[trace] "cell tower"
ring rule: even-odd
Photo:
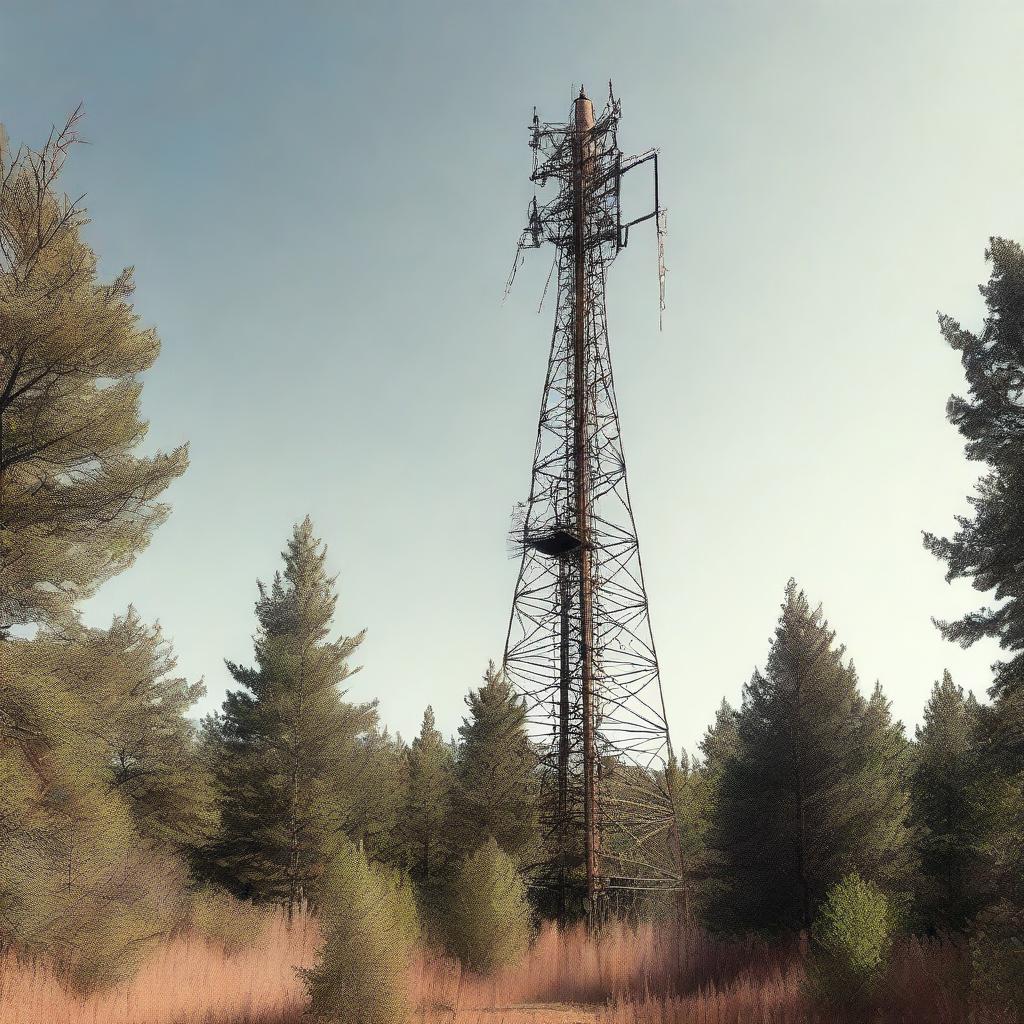
[[[552,182],[558,190],[546,204],[533,199],[508,285],[512,283],[524,248],[555,245],[558,299],[537,435],[529,500],[513,512],[511,548],[521,560],[504,656],[505,674],[524,700],[533,737],[540,747],[545,860],[534,866],[534,883],[551,891],[560,918],[582,912],[597,921],[616,891],[674,891],[680,887],[679,842],[668,777],[671,749],[634,521],[629,496],[607,335],[605,283],[610,263],[627,243],[631,226],[653,218],[658,229],[660,307],[664,308],[664,212],[659,206],[656,150],[626,158],[618,148],[616,132],[622,110],[609,85],[609,100],[599,118],[582,88],[567,123],[541,123],[534,112],[530,144],[534,154],[532,180],[540,187]],[[622,175],[650,161],[654,172],[654,209],[643,216],[624,221],[619,204]]]

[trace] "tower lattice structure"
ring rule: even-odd
[[[605,299],[606,273],[636,224],[653,218],[658,229],[660,290],[664,300],[663,235],[665,218],[658,202],[657,151],[625,158],[616,143],[621,107],[609,88],[609,100],[599,117],[582,89],[567,123],[541,123],[534,113],[530,143],[534,153],[533,182],[558,190],[547,202],[532,201],[519,249],[555,245],[558,299],[538,427],[529,499],[513,515],[511,542],[521,559],[504,656],[505,673],[524,701],[533,738],[540,752],[541,803],[546,853],[534,869],[534,882],[551,890],[561,917],[576,907],[594,917],[617,890],[677,890],[680,877],[679,845],[669,777],[672,754],[627,477],[610,356]],[[622,175],[650,160],[654,171],[654,210],[625,222],[619,205]]]

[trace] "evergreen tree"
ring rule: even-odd
[[[155,846],[127,793],[112,784],[109,746],[97,740],[106,724],[84,691],[85,668],[91,663],[89,646],[47,635],[33,640],[0,639],[0,798],[0,945],[12,944],[25,953],[45,952],[66,969],[73,983],[85,987],[113,981],[133,968],[146,951],[177,922],[184,904],[184,873],[180,864]]]
[[[353,761],[352,793],[349,809],[350,822],[346,833],[376,862],[400,868],[405,862],[401,833],[402,817],[408,800],[408,751],[400,736],[391,736],[387,729],[374,728],[358,741],[357,755]]]
[[[414,739],[408,753],[408,785],[403,827],[408,871],[428,902],[436,901],[438,889],[451,862],[453,852],[450,831],[452,820],[452,800],[455,777],[453,752],[436,727],[433,708],[426,707],[419,735]]]
[[[525,885],[513,862],[492,837],[468,857],[460,869],[449,913],[448,930],[449,946],[469,969],[482,974],[489,974],[510,965],[523,954],[528,946],[531,928],[531,912]]]
[[[284,555],[285,571],[276,575],[270,588],[259,584],[255,669],[227,663],[233,678],[245,688],[227,693],[220,716],[207,721],[207,754],[218,783],[222,815],[221,834],[206,852],[207,871],[244,897],[285,903],[291,908],[307,896],[325,865],[357,824],[354,814],[366,740],[376,725],[376,706],[347,704],[340,687],[350,674],[347,661],[365,635],[328,639],[336,605],[335,580],[325,572],[325,553],[308,517],[295,528]]]
[[[148,948],[178,922],[186,899],[184,867],[170,852],[195,842],[209,823],[209,803],[185,714],[201,688],[172,677],[173,658],[157,632],[142,626],[132,611],[105,630],[87,630],[78,623],[76,604],[134,559],[168,511],[156,499],[187,464],[185,449],[137,457],[147,424],[139,418],[140,374],[151,366],[160,348],[154,331],[140,328],[130,303],[133,286],[129,269],[108,285],[97,282],[97,258],[81,239],[85,212],[56,191],[57,178],[76,135],[77,114],[38,151],[22,149],[12,156],[0,128],[0,872],[0,945],[53,957],[73,982],[86,987],[113,980],[131,969]],[[42,627],[32,640],[10,636],[11,625],[32,623]]]
[[[966,457],[987,465],[971,499],[973,518],[957,517],[958,531],[948,539],[925,533],[925,546],[948,564],[947,579],[970,578],[978,590],[992,593],[998,606],[982,608],[955,621],[938,623],[944,636],[967,647],[983,637],[994,637],[1012,657],[997,664],[993,695],[1024,687],[1024,604],[1018,583],[1018,554],[1024,526],[1024,409],[1020,403],[1024,384],[1024,251],[1016,242],[992,237],[985,257],[993,264],[990,282],[980,288],[988,310],[982,331],[975,335],[949,316],[939,315],[939,325],[946,342],[960,352],[970,397],[950,396],[946,414],[966,440]]]
[[[982,905],[981,846],[985,832],[984,811],[985,800],[978,743],[981,712],[975,699],[954,683],[948,671],[934,686],[917,733],[912,775],[913,820],[918,832],[920,874],[917,895],[917,912],[923,924],[931,930],[962,930]]]
[[[326,938],[318,966],[304,973],[310,995],[310,1013],[314,1020],[358,1024],[400,1024],[410,1019],[407,974],[418,930],[415,902],[407,881],[369,863],[361,851],[350,844],[344,844],[326,871],[320,886],[319,910]]]
[[[862,1018],[884,974],[892,942],[893,909],[885,895],[875,884],[851,873],[830,889],[812,927],[812,952],[807,965],[807,990],[816,1002],[835,1009],[856,1008]]]
[[[702,755],[702,773],[713,786],[717,787],[727,763],[739,751],[738,714],[724,698],[716,713],[715,722],[709,727],[701,741],[700,748]]]
[[[189,850],[204,842],[215,824],[211,781],[197,754],[194,726],[187,714],[206,690],[201,682],[192,684],[173,674],[176,659],[158,628],[145,627],[132,607],[124,617],[115,617],[109,630],[79,630],[71,641],[42,633],[36,642],[40,653],[59,666],[57,670],[88,713],[90,741],[98,745],[96,754],[102,761],[107,788],[120,794],[127,803],[140,836],[155,845],[166,845],[177,851]]]
[[[726,878],[713,845],[713,825],[716,819],[721,779],[729,758],[735,755],[738,746],[737,713],[724,699],[716,712],[715,722],[709,727],[699,745],[703,758],[693,766],[684,754],[674,773],[670,775],[678,825],[684,877],[687,887],[687,909],[703,919],[713,916],[710,909],[720,902]]]
[[[533,862],[539,857],[538,788],[535,753],[526,732],[526,713],[523,703],[513,692],[503,673],[491,661],[483,678],[483,685],[465,698],[470,713],[459,728],[454,799],[455,819],[458,823],[462,848],[468,853],[491,838],[521,867]]]
[[[988,309],[981,332],[970,332],[948,315],[938,318],[944,339],[960,354],[970,395],[949,397],[946,414],[965,439],[967,457],[986,466],[971,498],[972,515],[957,517],[957,530],[950,538],[924,533],[924,545],[947,564],[947,580],[967,577],[978,591],[991,594],[993,603],[953,621],[936,623],[945,637],[966,647],[987,636],[996,639],[1008,656],[994,665],[991,711],[985,713],[985,764],[994,771],[993,786],[1000,790],[999,806],[987,842],[996,888],[1024,910],[1024,745],[1024,602],[1019,580],[1020,551],[1024,528],[1024,252],[1018,242],[992,237],[986,255],[992,266],[989,282],[980,288]]]
[[[911,811],[910,780],[911,743],[907,740],[902,722],[892,720],[890,704],[877,680],[870,697],[863,708],[860,733],[859,760],[853,767],[860,777],[858,792],[860,820],[856,869],[861,875],[884,886],[895,912],[906,910],[916,868],[916,860],[910,823]]]
[[[672,799],[676,821],[676,832],[684,887],[682,896],[685,913],[689,915],[699,894],[705,871],[707,855],[706,843],[708,826],[706,785],[699,771],[691,766],[688,756],[684,751],[679,759],[671,758],[666,768],[666,779]]]
[[[844,648],[834,646],[834,636],[818,609],[812,609],[791,580],[764,675],[757,670],[747,687],[738,720],[737,751],[724,762],[716,811],[715,838],[720,867],[729,883],[714,911],[715,924],[736,929],[808,929],[827,889],[853,870],[890,891],[902,889],[908,868],[906,806],[891,775],[899,759],[898,727],[893,727],[880,692],[869,704],[859,695],[854,667],[843,663]]]
[[[1013,689],[1000,694],[991,705],[978,707],[980,721],[977,763],[978,767],[977,786],[983,795],[979,807],[981,824],[978,832],[982,877],[981,885],[986,901],[1006,904],[996,915],[1004,915],[1005,922],[1024,922],[1024,769],[1016,756],[1015,745],[1021,741],[1016,729],[1024,728],[1024,691]],[[1024,945],[1024,929],[1015,936],[1019,947]]]
[[[139,415],[140,374],[152,365],[160,349],[155,331],[141,328],[131,305],[132,270],[125,270],[109,285],[97,281],[97,257],[80,237],[86,212],[55,191],[57,178],[76,135],[77,111],[60,134],[52,136],[41,150],[0,151],[0,431],[0,633],[16,623],[68,623],[76,603],[92,594],[98,585],[130,564],[168,512],[156,499],[187,465],[186,448],[141,458],[134,454],[148,427]]]

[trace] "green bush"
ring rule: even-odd
[[[490,973],[515,961],[524,953],[529,942],[531,927],[531,912],[524,883],[513,861],[492,838],[468,858],[458,875],[451,900],[448,927],[449,947],[470,969],[483,974]]]
[[[973,925],[971,943],[972,979],[976,995],[983,1002],[1024,1016],[1024,911],[1007,902],[1002,902],[980,914]]]
[[[420,916],[414,889],[408,876],[399,870],[383,866],[375,866],[374,870],[384,903],[387,907],[398,945],[403,949],[410,951],[416,946],[421,936]]]
[[[310,995],[310,1014],[319,1021],[342,1021],[346,1024],[398,1024],[408,1019],[408,969],[418,930],[415,902],[410,885],[403,876],[370,866],[362,852],[349,844],[340,851],[320,880],[317,911],[326,936],[319,966],[303,972]]]
[[[845,877],[830,890],[812,928],[812,951],[808,966],[808,981],[812,997],[821,1002],[850,1004],[865,1000],[872,994],[885,966],[891,944],[891,910],[888,899],[875,884],[854,873]]]

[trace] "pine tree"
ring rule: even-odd
[[[97,281],[97,256],[81,241],[85,212],[56,191],[57,178],[76,136],[77,111],[60,134],[53,134],[41,150],[10,153],[0,128],[0,944],[54,958],[74,983],[86,987],[117,979],[178,922],[185,900],[185,874],[180,860],[170,854],[197,839],[209,821],[209,807],[186,713],[200,689],[170,675],[174,660],[157,632],[142,626],[132,612],[105,630],[87,630],[78,622],[76,605],[112,575],[129,565],[168,511],[156,500],[187,463],[185,448],[141,458],[136,453],[147,427],[139,416],[140,374],[151,366],[160,348],[155,332],[140,328],[130,302],[133,286],[129,269],[108,285]],[[41,626],[32,640],[9,635],[15,623]]]
[[[972,695],[965,695],[946,670],[940,683],[936,681],[917,732],[912,774],[913,820],[918,832],[917,844],[920,856],[920,879],[916,896],[918,914],[923,925],[932,930],[962,930],[981,907],[983,901],[981,873],[981,845],[984,833],[984,795],[979,746],[980,708]]]
[[[325,553],[308,517],[295,528],[284,555],[285,571],[276,575],[270,588],[259,584],[255,669],[227,663],[233,678],[245,688],[227,693],[220,716],[207,722],[207,756],[217,779],[222,813],[221,834],[205,853],[210,874],[244,897],[285,903],[291,908],[310,895],[316,879],[352,829],[364,741],[376,725],[376,706],[347,704],[339,686],[351,675],[347,662],[365,635],[328,639],[336,605],[335,580],[325,572]]]
[[[892,943],[892,929],[895,913],[885,894],[873,883],[852,872],[830,889],[813,925],[811,955],[807,963],[807,991],[814,1001],[833,1010],[855,1009],[857,1018],[863,1018],[870,1007],[871,998],[883,977]]]
[[[1024,771],[1018,751],[1024,743],[1024,690],[1013,688],[1001,693],[992,704],[981,708],[980,777],[986,796],[983,809],[983,827],[980,837],[984,865],[985,889],[993,898],[1008,904],[1009,920],[1024,922]],[[1016,934],[1017,948],[1024,946],[1024,929]]]
[[[979,288],[989,310],[981,333],[973,334],[949,316],[939,315],[939,326],[946,341],[960,354],[971,397],[951,396],[947,404],[947,415],[966,440],[966,456],[987,466],[972,498],[973,518],[957,517],[958,531],[949,539],[925,533],[925,546],[948,564],[947,579],[971,578],[977,590],[992,593],[999,606],[983,608],[956,621],[938,623],[944,636],[966,647],[984,637],[995,637],[1013,657],[997,664],[993,695],[1024,686],[1024,606],[1018,584],[1018,554],[1024,521],[1024,416],[1019,399],[1024,388],[1024,251],[1016,242],[993,237],[985,256],[993,265],[989,283]]]
[[[309,1011],[314,1020],[355,1024],[400,1024],[410,1019],[407,974],[418,928],[414,898],[407,881],[369,863],[362,852],[352,844],[344,844],[322,878],[319,911],[326,938],[318,966],[304,973],[310,995]]]
[[[715,825],[715,845],[728,886],[714,912],[715,924],[735,929],[808,929],[826,890],[852,870],[892,891],[904,884],[907,865],[906,806],[889,774],[898,761],[897,733],[880,693],[870,704],[859,695],[854,667],[843,663],[844,648],[834,646],[834,637],[819,609],[813,610],[791,580],[764,675],[757,670],[745,689],[743,706],[738,716],[737,752],[726,760],[722,773]]]
[[[419,735],[413,740],[408,753],[408,787],[403,826],[408,872],[428,902],[436,902],[438,887],[443,881],[452,859],[452,801],[455,777],[453,752],[436,727],[433,709],[429,705],[425,711]]]
[[[522,701],[515,695],[503,674],[491,661],[483,677],[483,685],[465,698],[469,713],[459,728],[454,806],[462,847],[468,854],[492,837],[520,868],[539,858],[538,788],[535,753],[526,731],[526,713]]]
[[[80,237],[86,212],[54,190],[67,153],[76,140],[77,111],[59,135],[52,135],[42,150],[0,151],[0,431],[0,634],[16,623],[68,623],[76,603],[92,594],[98,585],[130,564],[168,512],[156,499],[187,466],[186,448],[144,457],[134,454],[148,427],[139,416],[140,374],[152,365],[161,347],[154,330],[141,328],[130,303],[133,287],[131,268],[106,285],[97,281],[97,257]]]
[[[36,642],[41,655],[60,665],[58,672],[87,711],[90,720],[89,735],[105,768],[106,786],[126,801],[140,836],[152,844],[166,846],[177,852],[193,849],[207,838],[215,823],[211,781],[197,754],[194,725],[187,714],[205,692],[205,686],[174,676],[175,658],[159,627],[145,627],[132,607],[124,617],[116,617],[108,630],[84,629],[72,634],[72,640],[42,633]]]
[[[682,904],[686,914],[690,915],[697,900],[704,874],[707,855],[706,843],[708,824],[706,794],[706,787],[700,774],[690,763],[689,758],[684,750],[679,758],[671,757],[666,767],[665,777],[672,800],[676,819],[676,839],[679,849],[679,858],[683,879]]]
[[[702,773],[712,785],[717,785],[729,760],[737,754],[739,748],[738,713],[724,698],[716,713],[715,722],[709,727],[701,741],[700,748],[702,755]]]
[[[949,397],[946,415],[966,440],[966,456],[986,466],[970,500],[973,515],[957,517],[957,531],[944,539],[925,532],[924,545],[947,564],[947,580],[969,578],[977,590],[991,594],[993,603],[955,620],[937,623],[944,636],[966,648],[984,637],[995,638],[1009,656],[993,665],[992,709],[985,713],[985,764],[997,773],[991,783],[1002,792],[991,834],[986,839],[998,891],[1009,895],[1024,910],[1024,769],[1024,605],[1019,579],[1021,541],[1024,536],[1024,416],[1021,399],[1024,388],[1024,250],[1017,242],[991,237],[986,255],[992,266],[989,282],[980,288],[988,310],[980,333],[969,332],[950,316],[939,316],[943,338],[960,354],[970,395]]]
[[[468,857],[460,869],[454,888],[448,923],[448,942],[451,949],[469,969],[482,974],[489,974],[510,965],[524,953],[529,941],[531,926],[531,912],[525,885],[513,861],[492,837]]]
[[[715,722],[709,727],[699,745],[703,759],[693,765],[683,756],[673,777],[673,796],[679,828],[683,870],[687,888],[687,909],[703,919],[713,916],[712,908],[721,901],[723,889],[726,885],[725,871],[719,866],[719,856],[713,846],[713,826],[716,819],[721,779],[730,757],[734,756],[738,747],[737,713],[724,699],[716,712]]]
[[[405,862],[401,833],[402,819],[408,797],[408,751],[400,736],[391,736],[387,729],[374,728],[359,740],[357,755],[353,761],[352,792],[349,807],[350,824],[345,832],[376,862],[400,868]]]
[[[180,863],[159,849],[140,829],[141,822],[125,793],[112,785],[109,747],[96,739],[106,724],[84,692],[85,668],[91,663],[89,646],[47,635],[33,640],[0,639],[0,780],[0,945],[13,945],[28,954],[45,952],[66,970],[72,982],[85,988],[111,981],[130,971],[153,944],[173,927],[184,904],[184,872]]]
[[[855,870],[864,877],[883,886],[895,910],[905,910],[909,902],[916,862],[910,818],[911,814],[910,778],[911,750],[902,722],[892,720],[891,704],[885,696],[880,684],[877,680],[870,697],[864,706],[860,729],[859,762],[854,766],[860,780],[856,794],[860,819],[858,840],[859,847]]]

